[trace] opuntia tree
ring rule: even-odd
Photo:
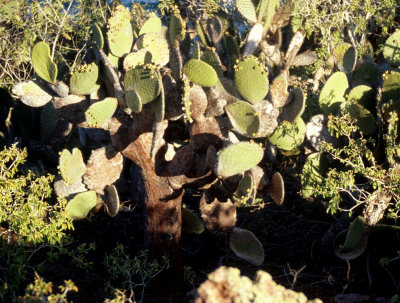
[[[254,203],[256,196],[261,197],[267,192],[280,205],[284,200],[283,180],[278,171],[271,179],[258,164],[267,158],[265,149],[287,153],[295,152],[304,141],[305,129],[301,116],[305,106],[304,94],[300,88],[289,90],[289,67],[293,64],[311,64],[314,54],[297,54],[304,38],[300,32],[295,32],[286,53],[281,52],[282,34],[280,28],[288,23],[292,7],[285,3],[279,8],[279,1],[259,1],[257,8],[251,0],[237,2],[237,9],[252,27],[241,50],[230,16],[221,9],[211,17],[203,16],[196,21],[186,10],[184,19],[181,12],[186,7],[170,6],[167,18],[162,20],[154,14],[148,14],[147,20],[140,20],[123,6],[115,7],[106,25],[93,24],[93,43],[86,49],[89,56],[71,71],[68,86],[57,80],[57,67],[49,55],[49,46],[44,42],[37,43],[32,52],[32,63],[37,76],[35,80],[17,84],[12,91],[27,105],[41,108],[42,119],[49,128],[43,128],[42,142],[58,148],[53,137],[59,137],[64,129],[77,129],[82,147],[86,146],[87,137],[103,142],[102,147],[93,150],[86,164],[79,149],[62,151],[59,165],[61,176],[55,185],[56,193],[69,199],[67,209],[75,220],[84,218],[99,198],[103,199],[108,214],[115,216],[119,208],[118,188],[114,184],[120,176],[124,158],[131,160],[140,168],[146,195],[147,235],[150,249],[157,255],[167,254],[170,258],[169,275],[163,285],[174,292],[182,284],[183,274],[181,255],[181,239],[182,219],[197,218],[187,209],[182,212],[182,198],[186,188],[194,188],[203,192],[200,203],[201,217],[207,229],[230,234],[230,246],[236,255],[258,266],[264,259],[264,252],[261,244],[251,232],[235,227],[237,206]],[[195,29],[188,30],[189,24],[196,24]],[[200,233],[204,228],[199,227],[192,230]],[[104,139],[104,130],[110,135]],[[179,132],[170,131],[174,126]]]

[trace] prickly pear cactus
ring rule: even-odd
[[[60,162],[59,164],[60,172],[64,180],[68,185],[74,183],[81,178],[84,173],[86,169],[86,165],[84,164],[82,154],[80,150],[76,148],[72,149],[72,154],[66,149],[63,150],[60,156]]]
[[[108,45],[112,55],[117,57],[121,57],[130,52],[132,47],[134,38],[132,26],[131,21],[131,15],[130,10],[119,4],[113,12],[112,10],[112,16],[109,18],[107,26],[108,29],[107,34]]]
[[[42,41],[37,43],[33,48],[32,53],[32,64],[35,71],[37,75],[45,81],[52,84],[56,83],[57,74],[58,70],[57,71],[57,66],[53,61],[50,55],[50,48],[47,43]]]

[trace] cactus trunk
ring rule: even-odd
[[[158,275],[152,281],[150,287],[153,292],[174,297],[178,297],[182,295],[183,275],[183,270],[181,254],[181,229],[182,225],[181,210],[183,190],[177,191],[169,186],[168,178],[157,174],[156,167],[160,167],[156,160],[152,159],[150,155],[151,146],[153,135],[146,127],[139,130],[132,126],[132,120],[128,120],[125,116],[111,119],[110,129],[114,146],[126,157],[136,163],[141,169],[143,179],[146,192],[147,238],[148,246],[152,253],[157,257],[167,255],[169,259],[169,268]],[[145,113],[141,112],[136,118],[141,121],[140,116],[144,117]]]

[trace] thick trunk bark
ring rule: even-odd
[[[176,297],[182,295],[183,275],[183,269],[181,255],[181,209],[183,190],[175,190],[169,185],[168,178],[157,174],[156,166],[161,164],[151,158],[150,153],[153,135],[151,132],[135,133],[131,123],[124,117],[119,117],[119,119],[113,119],[110,124],[110,131],[112,138],[113,144],[123,155],[137,164],[141,169],[146,192],[147,233],[148,239],[148,244],[151,251],[157,258],[167,254],[169,261],[169,268],[154,279],[151,286],[152,290],[162,294]]]

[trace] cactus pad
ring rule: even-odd
[[[201,60],[207,63],[214,68],[219,78],[223,76],[222,64],[219,57],[214,48],[211,49],[206,49],[203,53],[201,57]]]
[[[42,142],[46,142],[50,139],[54,132],[56,128],[58,120],[59,120],[56,109],[55,109],[53,104],[51,103],[47,103],[43,108],[41,113],[40,122],[40,137]]]
[[[237,0],[236,3],[236,7],[239,12],[244,18],[250,22],[254,23],[258,21],[257,20],[256,11],[252,0]]]
[[[195,41],[193,45],[192,55],[192,59],[196,59],[200,60],[201,55],[200,46],[199,42],[197,41]]]
[[[72,75],[70,81],[70,89],[72,94],[79,95],[88,95],[98,90],[100,86],[97,82],[98,81],[99,71],[98,67],[94,62],[87,65],[82,65],[78,67]]]
[[[217,158],[215,170],[216,175],[226,178],[243,172],[250,169],[256,165],[262,160],[264,152],[262,147],[255,143],[245,142],[238,142],[240,143],[233,144],[221,150],[217,153]]]
[[[105,99],[94,103],[86,110],[85,115],[87,124],[91,127],[99,127],[103,125],[107,120],[111,118],[115,111],[118,105],[118,102],[116,98],[109,97]]]
[[[198,84],[204,87],[210,87],[216,85],[218,81],[218,76],[215,70],[207,63],[197,59],[192,59],[187,61],[183,69],[184,74],[188,77],[191,82]]]
[[[116,188],[114,185],[110,185],[108,186],[107,187],[107,194],[108,198],[106,202],[105,203],[107,213],[110,217],[114,217],[118,214],[120,206],[120,201],[117,189]]]
[[[384,45],[383,51],[383,55],[385,58],[391,65],[400,66],[400,30],[398,30],[390,36],[389,37],[386,41]]]
[[[363,106],[369,110],[374,112],[376,104],[375,94],[374,90],[369,86],[365,85],[359,85],[357,86],[352,88],[348,95],[347,100],[353,102],[355,102]]]
[[[28,81],[26,82],[21,82],[15,85],[12,89],[12,93],[17,96],[20,97],[22,102],[26,105],[32,107],[40,107],[46,104],[52,100],[52,96],[45,91],[37,82],[33,81]]]
[[[92,26],[92,31],[95,42],[98,48],[98,49],[102,49],[104,46],[104,39],[100,26],[96,23],[95,22]]]
[[[342,103],[340,107],[341,113],[350,115],[353,120],[354,118],[356,124],[362,133],[366,136],[370,136],[374,134],[376,130],[376,122],[374,116],[365,108],[361,105],[357,103],[347,101]]]
[[[176,41],[181,41],[184,39],[186,32],[186,26],[182,18],[179,13],[180,12],[176,13],[174,11],[174,13],[170,15],[169,26],[168,31],[169,29],[169,38],[171,43],[173,43]]]
[[[57,75],[57,66],[52,60],[50,53],[50,48],[47,43],[42,41],[35,44],[32,51],[32,64],[35,71],[37,75],[45,81],[54,84],[56,83]]]
[[[146,104],[156,99],[160,93],[161,89],[161,77],[158,70],[154,66],[150,65],[142,65],[130,70],[125,74],[124,81],[125,88],[126,92],[134,91],[139,98],[141,104]],[[132,103],[127,100],[127,104],[135,104],[137,103]],[[134,110],[139,108],[135,106],[131,108]],[[135,97],[132,92],[132,96],[128,97]]]
[[[256,111],[252,105],[244,101],[239,100],[231,103],[225,106],[225,110],[232,125],[236,131],[243,135],[250,137],[256,137],[260,126],[260,119]]]
[[[230,238],[229,245],[233,252],[239,257],[259,267],[264,261],[265,254],[263,247],[261,243],[252,232],[245,229],[238,228],[234,228],[231,233]]]
[[[90,210],[96,206],[97,202],[97,196],[95,192],[93,191],[89,191],[77,194],[74,198],[69,201],[66,207],[66,211],[70,217],[74,220],[82,219],[86,218]]]
[[[237,189],[235,193],[235,195],[237,198],[237,203],[246,205],[250,205],[254,202],[256,193],[255,182],[253,177],[251,173],[246,173],[240,181]]]
[[[369,229],[363,217],[359,216],[350,224],[345,240],[342,246],[338,243],[342,237],[340,233],[335,240],[335,253],[339,258],[344,259],[353,259],[359,256],[366,250],[368,241],[368,235]]]
[[[378,67],[375,63],[371,62],[364,62],[360,64],[356,66],[356,67],[352,73],[352,83],[354,87],[360,85],[366,85],[370,86],[375,87],[379,85],[380,73]]]
[[[313,153],[308,156],[303,168],[301,179],[302,186],[301,193],[302,198],[308,198],[312,196],[316,187],[320,185],[323,181],[324,176],[326,171],[328,167],[328,162],[325,156],[318,152],[319,153]]]
[[[348,74],[352,72],[354,68],[357,61],[357,53],[355,47],[348,43],[341,43],[335,47],[333,51],[333,55],[335,59],[335,62],[339,70]]]
[[[268,192],[271,197],[276,204],[280,206],[283,203],[285,195],[284,181],[280,173],[279,172],[275,172],[272,177],[270,185],[268,187]]]
[[[303,114],[306,104],[306,100],[304,96],[303,89],[302,91],[301,87],[297,87],[291,91],[290,94],[290,103],[282,108],[282,111],[280,117],[283,120],[285,120],[291,123],[294,121]]]
[[[340,104],[345,101],[344,95],[349,86],[347,78],[345,73],[341,72],[335,72],[326,82],[320,93],[319,100],[320,107],[325,115],[331,114],[336,115],[339,108]]]
[[[235,74],[234,78],[237,88],[239,92],[245,100],[251,102],[249,103],[255,104],[262,100],[266,96],[268,92],[269,87],[268,76],[268,71],[263,63],[259,62],[256,57],[248,57],[236,63],[235,70]]]
[[[278,148],[284,151],[291,151],[297,149],[303,142],[305,137],[306,129],[305,123],[301,117],[299,117],[292,123],[284,121],[273,133],[273,134],[268,137],[269,141],[273,144]]]
[[[108,30],[107,35],[109,48],[112,54],[117,57],[121,57],[130,52],[133,44],[133,39],[134,39],[132,26],[131,23],[131,15],[130,10],[119,4],[112,13],[112,16],[108,20],[108,25],[107,23]]]
[[[149,33],[144,35],[140,36],[135,45],[138,50],[144,48],[148,50],[151,54],[151,61],[156,64],[162,66],[166,65],[169,61],[170,56],[168,42],[165,38],[163,34],[157,33]]]
[[[150,33],[156,33],[160,34],[161,32],[162,26],[161,19],[156,16],[152,16],[147,20],[146,21],[140,29],[138,36],[139,36]]]
[[[382,101],[384,102],[388,102],[392,100],[395,101],[400,100],[400,72],[398,72],[392,71],[391,73],[385,72],[382,77],[383,78],[382,93]]]
[[[203,222],[201,220],[195,213],[190,210],[186,208],[182,208],[182,228],[185,233],[190,233],[201,234],[205,229]]]
[[[143,49],[133,52],[130,53],[126,56],[125,57],[123,61],[123,69],[126,71],[136,67],[136,66],[146,64],[151,62],[152,55],[151,54],[147,49],[143,48]]]
[[[67,184],[72,184],[79,180],[82,176],[86,170],[86,166],[83,161],[82,152],[77,148],[72,149],[72,154],[66,149],[63,150],[60,156],[59,163],[59,167],[61,175],[66,183]]]
[[[289,94],[287,90],[288,84],[288,79],[287,75],[284,73],[276,77],[273,81],[270,87],[270,91],[273,105],[278,108],[281,107],[285,106],[288,98]]]

